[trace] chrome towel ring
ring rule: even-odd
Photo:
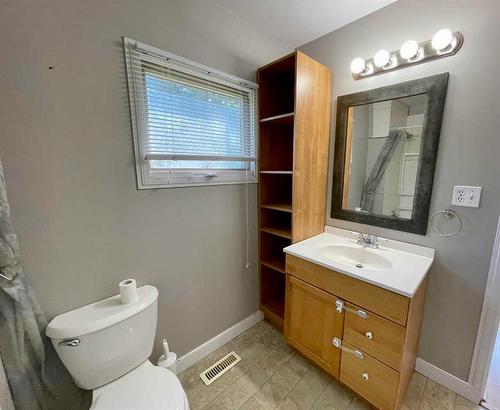
[[[463,223],[461,217],[453,209],[448,208],[440,210],[432,214],[430,218],[430,226],[432,231],[438,235],[442,237],[451,237],[457,235],[461,231]],[[450,233],[443,233],[436,229],[434,223],[435,217],[440,214],[444,214],[443,215],[448,218],[456,218],[458,221],[458,228],[454,231]]]

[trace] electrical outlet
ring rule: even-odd
[[[454,186],[453,190],[452,205],[467,207],[473,207],[478,208],[480,201],[482,187],[474,186]]]

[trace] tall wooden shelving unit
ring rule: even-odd
[[[285,288],[285,256],[282,249],[290,244],[323,232],[325,219],[331,96],[332,74],[329,69],[302,53],[297,51],[263,67],[258,70],[259,96],[259,171],[260,306],[267,319],[279,327],[283,328]]]

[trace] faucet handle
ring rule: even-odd
[[[357,241],[357,244],[360,245],[365,246],[366,242],[366,237],[363,233],[359,233]]]

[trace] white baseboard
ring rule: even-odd
[[[190,367],[217,349],[264,319],[264,315],[262,311],[257,311],[248,317],[199,346],[181,357],[177,361],[177,372],[178,374]]]
[[[482,398],[482,393],[470,384],[443,370],[419,358],[416,359],[415,371],[451,390],[474,403],[479,403]]]

